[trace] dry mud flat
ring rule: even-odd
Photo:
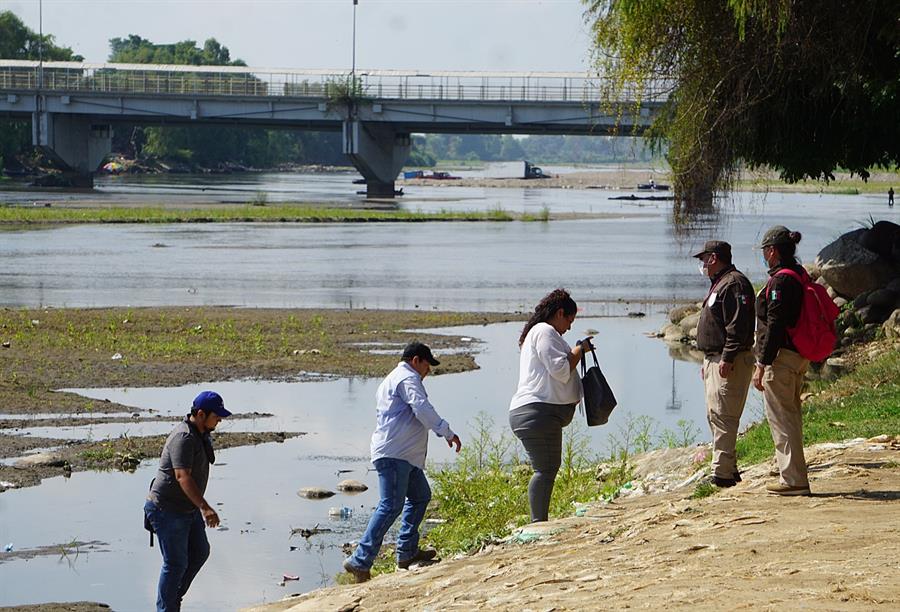
[[[744,473],[744,483],[704,499],[690,500],[691,486],[666,493],[631,497],[612,504],[592,506],[584,517],[573,517],[529,527],[515,539],[468,557],[448,560],[433,566],[377,577],[367,584],[330,588],[249,610],[256,612],[482,609],[552,611],[636,608],[853,610],[896,609],[900,606],[900,523],[897,519],[900,499],[900,445],[893,443],[875,444],[862,441],[849,445],[823,444],[807,449],[813,495],[809,497],[778,497],[765,494],[769,465],[755,466]]]

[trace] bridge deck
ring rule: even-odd
[[[200,66],[56,62],[39,62],[16,60],[0,60],[0,92],[32,92],[101,93],[118,95],[185,96],[289,97],[339,99],[353,93],[355,97],[390,100],[486,101],[514,101],[580,103],[609,102],[610,83],[605,79],[585,73],[562,72],[498,73],[447,71],[425,73],[388,70],[357,71],[354,79],[348,71],[302,70],[284,70],[231,66]],[[619,103],[635,102],[639,100],[660,102],[665,99],[668,88],[666,83],[657,83],[648,89],[620,92]]]

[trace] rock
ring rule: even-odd
[[[49,452],[45,452],[27,456],[17,460],[14,465],[18,468],[41,467],[62,467],[68,463],[60,454]]]
[[[342,481],[338,483],[336,487],[339,491],[346,492],[362,492],[368,490],[368,486],[358,480],[348,479]]]
[[[867,305],[872,306],[892,309],[896,304],[899,297],[900,299],[900,293],[894,291],[889,289],[877,289],[868,294],[867,301]]]
[[[893,310],[893,312],[882,325],[882,329],[885,337],[894,340],[900,340],[900,308]]]
[[[297,494],[302,497],[310,499],[323,499],[335,495],[334,492],[326,489],[315,487],[304,487],[299,490]]]
[[[900,275],[899,277],[894,279],[887,284],[885,288],[900,293]]]
[[[686,335],[690,335],[691,331],[696,329],[699,322],[700,314],[699,312],[696,312],[686,316],[680,321],[679,325],[682,331]],[[694,333],[696,334],[696,330]]]
[[[821,270],[819,266],[815,263],[804,263],[803,266],[807,272],[813,280],[818,280],[821,275]]]
[[[838,308],[843,308],[848,302],[846,299],[839,296],[833,296],[833,300],[835,304]]]
[[[876,252],[865,247],[859,241],[867,230],[858,230],[844,234],[821,250],[815,260],[817,265],[821,268],[822,276],[839,295],[854,298],[864,292],[883,287],[896,276],[896,269]]]
[[[827,292],[828,296],[834,300],[838,298],[839,297],[837,293],[832,287],[828,286],[827,288]]]
[[[826,360],[826,364],[831,367],[838,368],[846,368],[846,359],[839,357],[831,357]]]
[[[864,324],[868,325],[875,324],[880,325],[885,322],[892,312],[893,308],[891,307],[876,306],[872,305],[860,310],[860,315]],[[865,314],[862,314],[863,309],[867,311]]]
[[[863,292],[856,297],[853,301],[853,307],[858,310],[868,305],[868,298],[869,292]]]
[[[867,248],[877,253],[884,258],[889,260],[893,258],[893,251],[896,243],[900,241],[900,226],[889,221],[882,220],[875,223],[871,229],[867,232],[867,241],[871,244]]]
[[[672,309],[669,313],[668,317],[670,322],[674,324],[678,324],[687,316],[696,312],[699,310],[695,305],[684,305]]]
[[[680,343],[685,336],[681,329],[680,325],[676,324],[669,324],[661,330],[663,340],[668,343]]]

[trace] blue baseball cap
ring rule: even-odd
[[[208,414],[214,413],[223,418],[231,416],[233,414],[225,408],[222,397],[217,393],[213,391],[203,391],[194,398],[191,411],[195,412],[201,410]]]

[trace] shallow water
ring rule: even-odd
[[[219,450],[208,488],[208,498],[217,503],[227,531],[210,531],[213,555],[192,588],[184,610],[229,609],[314,588],[334,578],[343,556],[339,546],[360,536],[376,499],[376,475],[368,470],[369,441],[374,421],[372,397],[380,380],[344,378],[322,382],[279,383],[240,381],[158,389],[81,389],[86,396],[179,415],[198,390],[211,387],[221,392],[231,410],[270,412],[275,417],[222,423],[222,431],[284,430],[307,431],[309,435],[279,444]],[[57,557],[2,563],[4,582],[0,603],[22,603],[66,599],[97,599],[124,611],[149,607],[159,566],[158,551],[147,548],[146,534],[140,528],[140,504],[157,463],[148,460],[133,474],[76,473],[69,479],[53,478],[38,487],[0,494],[0,540],[24,548],[78,540],[107,542],[106,552],[94,552],[67,559]],[[649,415],[657,422],[656,433],[676,428],[678,419],[687,419],[704,432],[697,439],[706,439],[701,382],[695,364],[673,361],[663,343],[644,337],[643,332],[661,324],[660,317],[645,319],[578,319],[568,337],[572,340],[595,328],[602,366],[621,403],[606,426],[589,430],[592,450],[601,454],[631,416]],[[434,403],[467,444],[470,425],[481,411],[493,418],[495,434],[507,431],[507,404],[516,384],[518,323],[442,330],[483,340],[477,359],[480,370],[431,378],[425,382]],[[363,479],[372,489],[355,497],[342,494],[320,501],[301,499],[295,493],[302,486],[332,487],[343,478]],[[130,435],[168,432],[172,423],[131,423],[92,426],[93,440],[126,432]],[[312,537],[309,548],[301,537],[288,538],[290,527],[311,527],[317,523],[337,531]],[[451,461],[454,456],[441,439],[430,438],[429,460],[439,462]],[[330,519],[328,508],[345,505],[355,509],[351,521]],[[301,580],[282,588],[275,585],[283,573],[301,575]],[[744,422],[758,416],[758,399],[750,399]],[[56,431],[59,437],[84,435],[86,427]],[[34,429],[32,435],[55,435],[52,430]],[[41,576],[41,590],[34,589],[34,576]],[[65,520],[59,518],[59,508],[65,508]]]

